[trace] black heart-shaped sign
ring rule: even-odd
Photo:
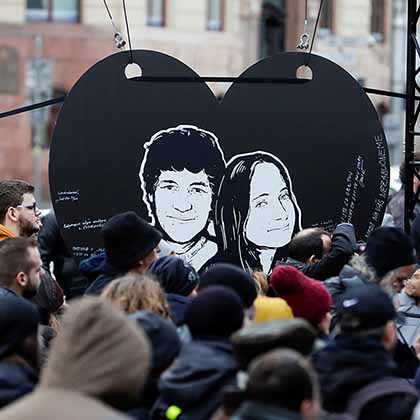
[[[80,260],[102,250],[100,227],[113,215],[132,209],[157,226],[173,249],[200,270],[215,261],[229,261],[245,268],[259,268],[269,272],[273,259],[284,255],[293,234],[304,227],[321,226],[330,231],[340,222],[354,223],[359,239],[364,239],[382,221],[389,189],[389,162],[386,140],[375,110],[360,85],[344,70],[330,61],[315,55],[311,57],[312,80],[304,84],[282,83],[234,83],[220,103],[205,82],[137,81],[127,79],[123,72],[131,56],[126,52],[113,55],[96,64],[81,77],[67,97],[55,129],[50,156],[50,182],[53,205],[66,242],[75,257]],[[196,73],[180,61],[159,52],[139,50],[133,52],[135,62],[141,66],[143,76],[166,77],[197,77]],[[306,53],[286,53],[263,59],[241,75],[248,78],[295,78],[297,69],[305,62]]]

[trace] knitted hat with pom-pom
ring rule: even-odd
[[[290,266],[279,266],[275,267],[271,276],[271,285],[275,292],[288,303],[292,309],[294,317],[304,318],[309,321],[312,325],[317,326],[331,309],[332,303],[332,299],[325,286],[319,281],[311,279],[295,268]]]

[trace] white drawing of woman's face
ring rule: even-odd
[[[292,201],[284,179],[279,170],[274,164],[263,162],[256,165],[250,184],[250,199],[248,216],[245,226],[245,234],[248,240],[260,247],[277,248],[287,245],[290,241],[293,233],[296,215]]]
[[[158,179],[154,196],[156,211],[156,215],[160,225],[167,234],[174,242],[183,243],[188,242],[204,230],[208,222],[212,199],[212,189],[207,175],[203,170],[196,174],[185,169],[182,171],[162,171]]]

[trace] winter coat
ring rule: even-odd
[[[420,306],[417,306],[415,300],[406,294],[404,290],[398,295],[398,299],[400,304],[398,311],[404,315],[404,323],[398,327],[399,332],[398,337],[400,341],[405,342],[410,346],[414,346],[415,343],[420,334]]]
[[[417,370],[417,371],[414,378],[414,385],[416,389],[420,392],[420,366]]]
[[[38,381],[38,378],[34,370],[33,370],[26,364],[9,361],[3,360],[0,363],[0,409],[29,393],[33,391]]]
[[[84,295],[89,295],[93,296],[101,294],[108,284],[118,277],[127,274],[109,265],[104,264],[102,269],[103,271],[96,280],[95,279],[86,290]]]
[[[245,401],[234,414],[231,418],[231,420],[302,420],[302,416],[300,414],[278,406],[270,405],[265,403],[261,403],[254,401]]]
[[[236,375],[237,369],[230,342],[226,339],[218,338],[210,339],[195,339],[185,344],[178,358],[172,367],[162,375],[159,385],[160,396],[152,412],[152,419],[165,419],[164,414],[169,406],[175,405],[183,411],[178,420],[190,419],[195,420],[208,420],[222,403],[222,390],[224,386],[234,382]]]
[[[79,271],[78,265],[76,261],[68,250],[60,231],[54,212],[51,212],[42,218],[42,227],[38,236],[38,240],[40,253],[44,270],[50,274],[50,263],[53,262],[54,268],[53,272],[56,279],[64,291],[67,298],[71,298],[83,294],[84,290],[87,286],[87,280]]]
[[[4,226],[5,225],[0,224],[0,241],[2,241],[6,239],[13,238],[16,236]]]
[[[359,268],[365,273],[363,274],[349,265],[345,266],[339,276],[326,280],[324,283],[332,297],[333,302],[332,311],[333,316],[330,328],[332,332],[336,326],[337,320],[335,313],[335,308],[342,296],[346,291],[354,289],[373,281],[373,274],[368,268],[362,257],[354,257],[352,264],[359,265]],[[418,365],[418,361],[409,347],[401,341],[398,341],[393,355],[398,367],[398,375],[405,378],[413,378]]]
[[[397,368],[390,354],[377,339],[366,337],[346,336],[342,335],[330,342],[325,349],[313,355],[313,363],[318,375],[323,403],[323,408],[330,413],[342,413],[346,408],[350,397],[363,387],[373,382],[384,378],[397,377]],[[367,405],[363,411],[360,420],[382,419],[403,420],[410,419],[418,398],[407,394],[396,394],[377,399]]]
[[[331,247],[330,251],[319,261],[313,264],[308,264],[289,258],[285,262],[280,264],[286,265],[290,265],[301,271],[309,277],[322,281],[339,274],[345,264],[347,264],[356,249],[356,239],[353,225],[345,223],[337,226],[333,233]]]
[[[171,318],[174,323],[177,327],[182,325],[184,323],[186,307],[190,299],[184,296],[170,293],[166,293],[165,295],[170,308]]]
[[[18,296],[14,291],[5,287],[0,287],[0,298],[6,296],[11,295]]]
[[[105,266],[105,261],[106,257],[105,252],[101,252],[81,261],[79,265],[79,269],[81,274],[88,279],[88,286],[101,275]]]
[[[48,275],[47,279],[41,275],[41,282],[40,287],[36,296],[30,300],[35,304],[39,310],[41,317],[41,322],[47,324],[48,322],[48,317],[50,312],[54,312],[61,307],[64,301],[62,290],[58,284]],[[5,287],[0,287],[0,297],[10,294],[18,295],[14,291]],[[54,281],[50,284],[49,280]]]
[[[137,408],[129,410],[127,413],[129,416],[136,420],[151,420],[150,413],[159,395],[158,384],[156,378],[149,378],[149,380],[142,395],[141,400],[141,404]]]
[[[148,372],[150,353],[145,337],[139,334],[137,326],[126,321],[122,314],[115,314],[111,307],[103,304],[89,307],[89,313],[75,314],[71,322],[67,322],[68,318],[64,317],[63,329],[54,341],[47,364],[41,375],[40,385],[34,392],[10,405],[0,412],[0,420],[43,420],[47,419],[68,420],[122,420],[130,418],[111,407],[128,408],[139,403],[141,394]],[[80,301],[79,306],[84,304]]]

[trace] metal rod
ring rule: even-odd
[[[408,0],[407,7],[407,57],[406,80],[406,113],[405,136],[405,195],[404,218],[404,223],[405,231],[409,234],[411,229],[410,222],[412,218],[414,207],[413,187],[414,167],[411,163],[414,159],[415,105],[415,94],[416,48],[414,40],[416,36],[417,8],[417,0]]]
[[[0,114],[0,119],[3,118],[19,114],[20,113],[31,111],[40,108],[53,105],[59,103],[64,102],[65,98],[65,96],[60,97],[52,99],[38,103],[18,108],[8,111],[1,113]]]
[[[411,96],[411,97],[404,93],[395,92],[370,88],[365,87],[363,88],[366,93],[374,94],[384,96],[399,98],[403,99],[412,98],[410,99],[420,100],[420,96]]]
[[[274,77],[270,78],[256,77],[235,77],[213,76],[206,76],[202,77],[198,76],[185,77],[157,76],[143,76],[139,77],[130,78],[129,81],[138,82],[157,82],[180,83],[195,83],[210,82],[233,83],[246,83],[253,84],[251,83],[268,84],[303,84],[310,83],[310,79],[290,78],[279,78]]]
[[[420,45],[417,39],[416,33],[412,33],[411,35],[412,37],[413,43],[414,41],[414,45],[419,56],[420,56]]]
[[[294,84],[302,84],[309,83],[309,80],[301,79],[267,78],[230,77],[148,77],[141,76],[143,77],[133,78],[129,81],[142,82],[157,82],[180,83],[224,82],[227,83],[251,83],[249,84],[258,83],[269,83],[273,84],[277,83]],[[14,109],[1,113],[0,114],[0,119],[36,109],[64,102],[66,96],[60,97]],[[412,99],[420,101],[420,96],[412,96],[402,93],[365,87],[363,88],[366,93],[403,99]],[[420,132],[412,132],[418,136]]]

